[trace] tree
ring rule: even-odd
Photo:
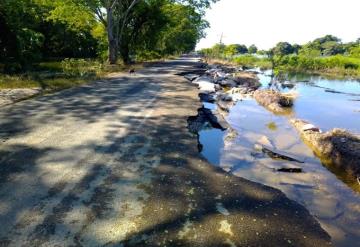
[[[232,45],[227,45],[224,49],[224,55],[227,57],[231,57],[239,53],[239,46],[241,45],[235,44],[230,44]]]
[[[220,43],[219,44],[215,44],[212,48],[214,58],[215,57],[221,57],[221,56],[224,52],[226,46],[224,44]]]
[[[286,42],[279,42],[273,49],[273,51],[274,55],[281,56],[292,54],[294,51],[294,49],[290,43]]]
[[[131,33],[135,33],[133,29],[143,27],[140,25],[134,25],[134,23],[139,18],[138,11],[142,12],[142,6],[139,6],[140,3],[147,4],[152,1],[136,0],[47,0],[56,8],[51,13],[51,18],[60,21],[73,23],[73,17],[69,17],[69,8],[82,11],[84,15],[91,14],[93,18],[98,20],[105,26],[107,35],[108,43],[109,62],[112,64],[116,63],[119,50],[125,63],[129,61],[128,50],[129,44],[127,43],[130,39],[125,35]],[[197,10],[200,15],[204,15],[204,9],[209,7],[211,2],[215,2],[218,0],[169,0],[168,3],[176,3],[191,6]],[[163,1],[159,1],[161,5]]]
[[[124,37],[127,41],[122,44],[129,44],[127,49],[133,54],[137,54],[137,57],[147,57],[151,55],[156,56],[164,56],[172,54],[178,54],[194,50],[197,42],[200,38],[204,37],[204,29],[209,25],[196,10],[193,6],[180,4],[166,0],[150,0],[139,3],[137,7],[137,12],[131,23],[137,27],[128,29]]]
[[[344,48],[342,45],[335,41],[326,41],[328,42],[324,42],[321,46],[322,54],[324,56],[329,56],[333,55],[340,54],[344,53],[345,49]]]
[[[326,36],[315,39],[313,42],[316,43],[316,42],[322,44],[327,42],[331,42],[329,41],[333,42],[340,43],[341,41],[342,40],[337,37],[332,35],[326,35]]]
[[[252,45],[248,48],[248,53],[253,54],[257,53],[258,50],[256,46],[254,44]]]
[[[360,58],[360,42],[358,45],[351,48],[350,51],[350,55],[351,57]]]
[[[237,49],[239,54],[244,54],[248,52],[248,48],[244,45],[237,45]]]

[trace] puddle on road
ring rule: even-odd
[[[289,123],[289,116],[276,116],[259,105],[252,98],[239,102],[232,107],[226,119],[238,135],[234,138],[227,138],[227,131],[209,128],[204,129],[199,132],[199,141],[201,145],[201,153],[214,165],[218,166],[235,175],[280,189],[290,198],[305,206],[318,220],[322,226],[331,236],[335,246],[352,246],[360,241],[360,187],[356,181],[345,176],[338,170],[331,168],[326,168],[306,145],[301,140],[298,133]],[[355,121],[353,109],[358,105],[345,105],[349,100],[350,95],[340,94],[326,93],[323,88],[313,87],[309,90],[307,84],[294,85],[300,95],[295,104],[292,115],[309,120],[326,130],[336,127],[346,128],[356,133],[360,132],[360,124]],[[266,139],[276,149],[292,154],[305,162],[300,163],[277,159],[273,159],[254,148],[257,141]],[[302,168],[302,173],[276,172],[281,168]],[[264,88],[268,85],[270,78],[264,75],[260,75]],[[204,102],[204,107],[211,109],[216,109],[216,105]],[[350,88],[344,87],[342,91],[357,91]],[[329,112],[323,109],[335,109]],[[328,94],[326,101],[323,94]],[[344,115],[334,120],[337,116]]]

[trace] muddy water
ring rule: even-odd
[[[297,82],[292,89],[282,87],[280,83],[271,83],[271,77],[259,74],[263,87],[277,87],[283,91],[295,90],[298,94],[292,113],[285,116],[276,116],[259,105],[251,98],[237,103],[229,112],[226,119],[238,134],[234,139],[227,138],[227,133],[217,129],[207,129],[199,132],[199,141],[203,145],[202,154],[213,164],[221,167],[225,170],[239,176],[277,188],[284,192],[288,197],[302,204],[316,217],[323,227],[332,237],[335,246],[356,246],[360,241],[360,185],[355,181],[346,177],[339,171],[323,166],[319,160],[301,140],[297,132],[289,123],[289,118],[296,117],[308,120],[326,130],[336,127],[345,128],[360,134],[360,107],[360,101],[353,101],[360,98],[360,83],[356,81],[337,81],[325,80],[317,77],[309,78],[291,78],[291,80],[306,80],[306,82]],[[274,148],[291,154],[305,163],[300,163],[282,160],[276,160],[256,150],[255,143],[265,141],[269,142]],[[280,168],[301,168],[303,173],[290,173],[276,172]],[[208,108],[216,108],[213,104],[207,103],[203,105]]]

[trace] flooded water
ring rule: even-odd
[[[313,153],[301,140],[298,133],[289,123],[289,119],[293,117],[304,119],[318,126],[325,131],[336,127],[347,129],[354,133],[360,133],[360,100],[360,85],[359,81],[348,81],[328,80],[317,77],[294,77],[289,79],[288,86],[293,88],[282,87],[280,83],[272,83],[272,78],[263,74],[259,76],[263,87],[277,87],[283,91],[295,91],[298,95],[292,111],[289,115],[277,116],[260,106],[251,98],[239,102],[232,107],[226,119],[237,133],[236,138],[229,138],[228,133],[217,129],[207,129],[199,132],[199,140],[203,147],[202,154],[213,164],[221,167],[225,170],[239,176],[277,188],[284,192],[288,197],[302,204],[316,217],[323,227],[332,237],[335,246],[356,246],[360,241],[360,186],[353,178],[349,178],[340,171],[330,167],[325,167]],[[256,150],[256,143],[265,141],[278,150],[285,151],[304,163],[274,159]],[[302,173],[291,173],[277,172],[281,168],[302,168]],[[203,107],[215,109],[215,105],[207,103]]]

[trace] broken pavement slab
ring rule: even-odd
[[[312,149],[325,165],[331,167],[333,166],[342,170],[350,175],[355,179],[360,175],[360,137],[356,135],[352,134],[345,130],[339,129],[335,129],[322,133],[319,128],[318,128],[304,120],[298,119],[292,119],[291,122],[293,125],[299,132],[305,143]]]

